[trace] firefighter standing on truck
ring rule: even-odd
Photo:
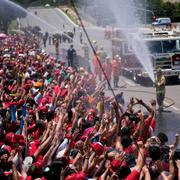
[[[161,68],[158,68],[157,71],[157,75],[155,83],[156,90],[157,102],[159,106],[159,111],[162,111],[163,109],[163,104],[165,96],[165,78],[163,74],[163,72]]]

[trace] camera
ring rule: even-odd
[[[127,112],[123,115],[128,117],[130,121],[137,122],[138,120],[138,116],[135,114],[129,113]]]

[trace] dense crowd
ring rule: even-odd
[[[143,100],[136,98],[131,98],[129,102],[125,101],[122,93],[117,94],[115,98],[107,96],[104,91],[105,83],[103,80],[99,83],[96,82],[96,75],[88,71],[84,68],[75,69],[67,65],[62,61],[58,61],[40,49],[39,44],[34,36],[14,35],[0,41],[0,179],[26,180],[45,179],[49,180],[53,179],[77,180],[95,179],[108,180],[135,180],[142,179],[147,180],[154,179],[180,179],[180,152],[177,148],[179,139],[179,135],[175,134],[175,139],[173,144],[169,145],[167,135],[161,132],[155,136],[154,132],[156,124],[156,101],[154,100],[146,104]],[[106,62],[109,63],[109,58],[106,58]],[[137,104],[141,105],[145,110],[139,106]]]

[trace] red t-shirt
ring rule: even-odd
[[[139,180],[140,176],[140,174],[137,170],[133,170],[126,178],[125,180]]]
[[[112,71],[114,76],[119,76],[120,72],[120,68],[121,70],[120,66],[120,62],[119,62],[115,60],[113,60],[112,63]]]
[[[151,128],[154,132],[155,124],[155,119],[152,117],[148,117],[145,121],[145,127],[146,129],[144,137],[146,141],[149,137],[150,138],[152,131],[151,133]]]
[[[128,154],[133,154],[134,152],[132,145],[128,146],[128,147],[124,149],[124,152]]]

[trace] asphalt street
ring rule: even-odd
[[[37,18],[30,16],[22,20],[22,24],[25,25],[29,24],[30,26],[36,25],[40,26],[42,31],[45,32],[47,31],[53,33],[66,31],[70,30],[72,31],[74,26],[76,28],[76,32],[74,44],[77,51],[80,55],[82,52],[82,48],[79,41],[79,35],[82,30],[72,23],[64,14],[64,13],[57,9],[51,8],[31,8],[29,9],[32,14],[36,14]],[[160,114],[157,111],[157,131],[161,131],[167,133],[170,143],[174,141],[174,136],[176,133],[180,133],[180,83],[177,85],[168,85],[166,88],[166,93],[165,106],[174,105],[164,110],[166,111]],[[124,96],[127,100],[131,97],[135,97],[142,98],[145,102],[149,102],[152,98],[156,98],[155,89],[152,87],[145,87],[138,84],[124,77],[121,77],[119,85],[125,87],[115,90],[116,93],[123,91],[124,92]],[[104,29],[97,27],[87,27],[87,31],[92,41],[93,40],[97,40],[99,46],[103,46],[108,55],[111,56],[111,42],[104,39]],[[52,46],[47,46],[46,50],[52,54],[55,52],[55,48],[51,45]],[[61,48],[67,49],[69,46],[69,44],[61,44]],[[107,95],[111,95],[111,92],[107,90],[106,93]],[[87,41],[84,35],[83,33],[83,41]],[[40,20],[39,18],[44,19]],[[64,29],[63,27],[64,24]]]

